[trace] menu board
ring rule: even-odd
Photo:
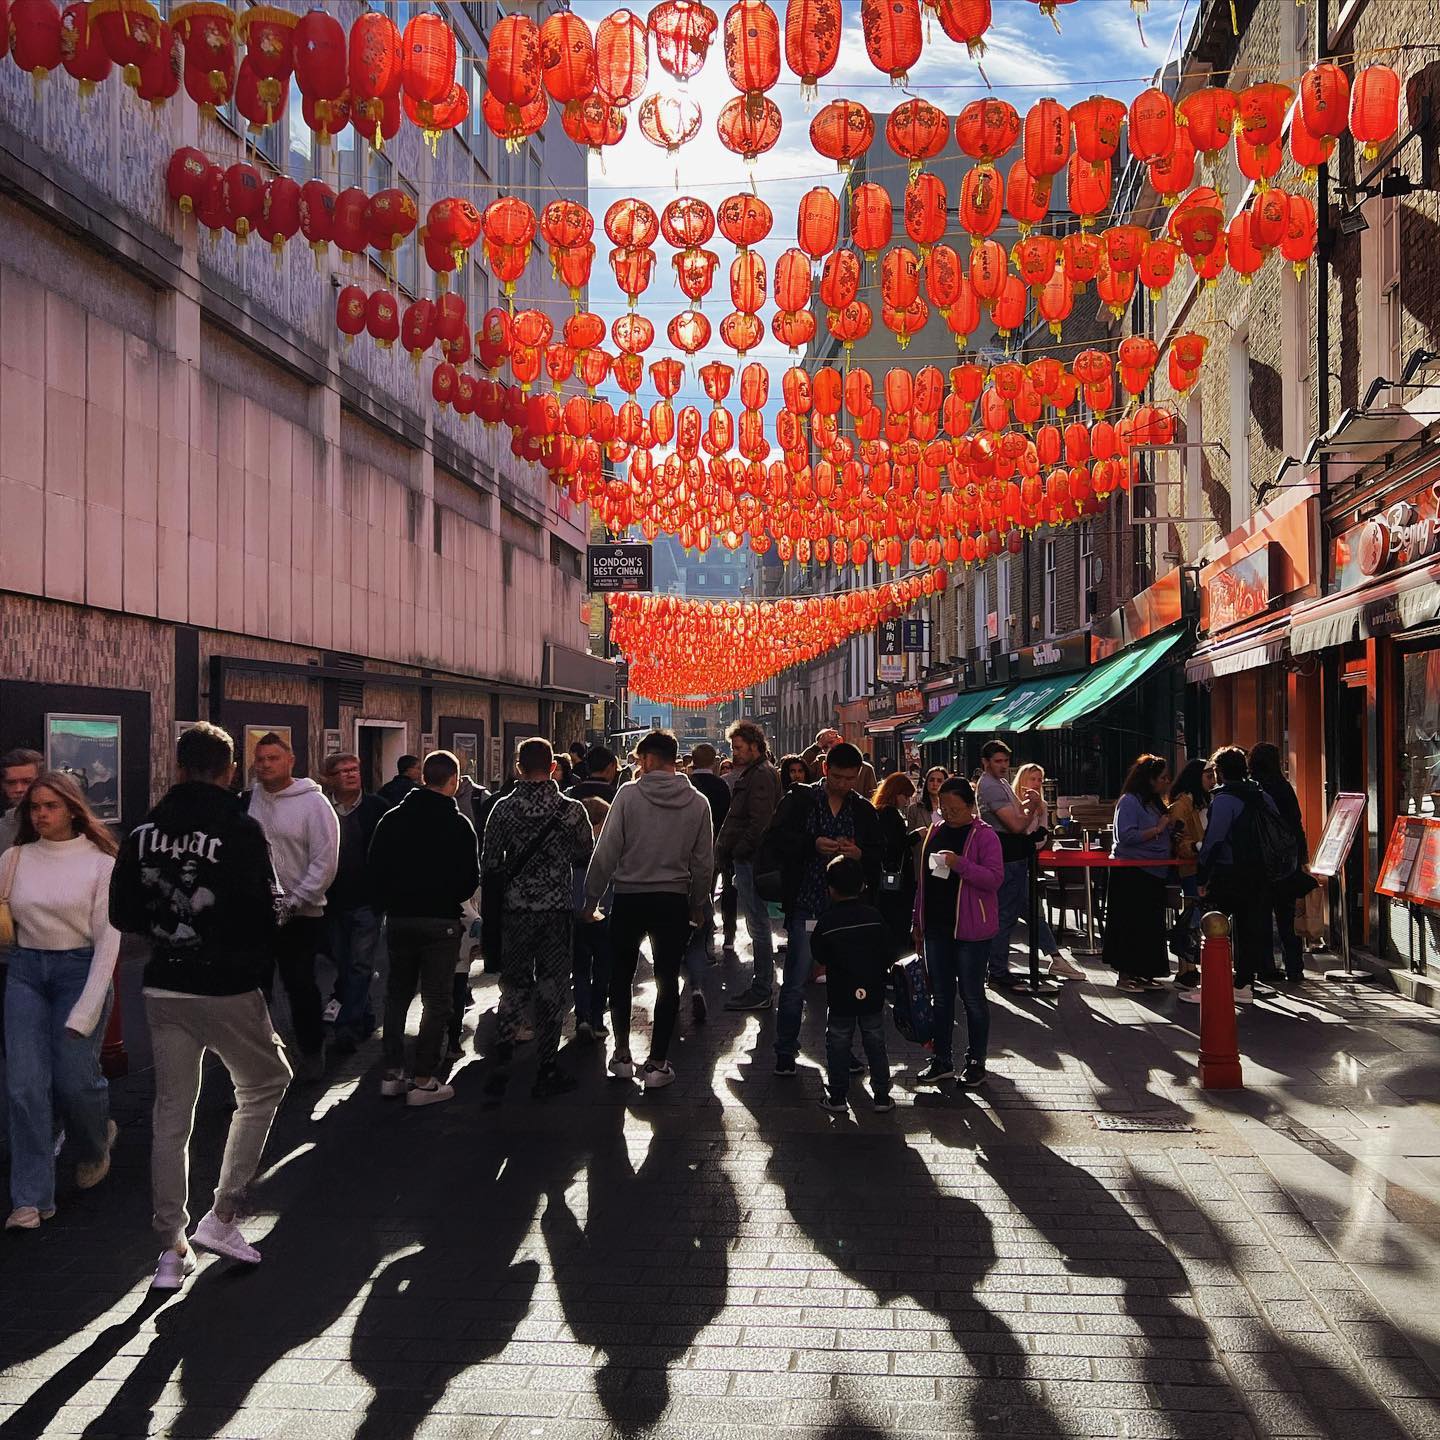
[[[1411,886],[1427,828],[1440,826],[1440,821],[1417,816],[1400,816],[1395,821],[1382,863],[1380,876],[1375,888],[1377,893],[1396,899],[1409,899]]]
[[[1405,899],[1427,906],[1440,908],[1440,820],[1426,818],[1419,849],[1406,891]]]
[[[1317,878],[1327,879],[1338,875],[1343,867],[1366,809],[1366,795],[1358,792],[1342,792],[1336,796],[1310,866],[1310,873]]]

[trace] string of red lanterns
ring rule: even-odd
[[[606,598],[611,612],[610,638],[629,663],[629,690],[652,700],[699,707],[764,682],[787,667],[809,660],[905,612],[913,604],[946,588],[947,572],[937,569],[846,593],[750,602],[716,602],[671,595],[614,595]]]

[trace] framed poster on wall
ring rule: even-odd
[[[478,780],[477,770],[478,752],[478,734],[471,732],[455,732],[452,737],[452,748],[459,762],[462,775],[474,781]]]
[[[496,735],[491,737],[489,747],[488,781],[497,784],[503,784],[503,748],[501,736]]]
[[[322,738],[322,757],[327,758],[332,755],[341,753],[343,742],[342,732],[338,729],[332,728],[323,729]]]
[[[47,769],[61,771],[76,781],[97,817],[104,821],[119,821],[120,815],[121,717],[112,715],[47,713],[45,717],[45,752]]]

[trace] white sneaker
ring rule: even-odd
[[[453,1086],[433,1079],[428,1087],[412,1085],[405,1097],[406,1106],[419,1107],[443,1102],[453,1098],[455,1092]]]
[[[197,1262],[193,1252],[187,1248],[183,1255],[169,1248],[159,1256],[151,1289],[165,1291],[175,1291],[181,1288],[185,1279],[197,1270]]]
[[[7,1218],[4,1224],[5,1230],[14,1230],[25,1229],[30,1230],[39,1229],[42,1221],[52,1219],[56,1212],[52,1209],[42,1211],[32,1206],[16,1207]]]
[[[651,1062],[647,1062],[643,1071],[643,1085],[645,1089],[657,1089],[673,1084],[676,1078],[674,1070],[667,1062],[657,1066]]]
[[[1201,999],[1201,994],[1199,986],[1192,988],[1179,991],[1178,993],[1181,1000],[1189,1003],[1199,1004]]]
[[[616,1054],[608,1063],[607,1070],[612,1077],[627,1080],[634,1078],[635,1068],[631,1057]]]
[[[1234,999],[1237,1004],[1248,1004],[1253,1003],[1255,997],[1251,986],[1236,987],[1234,991]]]
[[[405,1096],[412,1086],[412,1082],[401,1072],[387,1072],[380,1084],[380,1092],[382,1097],[391,1098]]]
[[[1071,960],[1063,955],[1057,955],[1050,960],[1048,968],[1048,974],[1053,977],[1071,980],[1084,981],[1088,979],[1086,972]]]
[[[193,1244],[210,1251],[244,1263],[254,1265],[259,1264],[262,1258],[261,1253],[246,1241],[237,1226],[232,1222],[222,1222],[212,1209],[200,1221],[191,1238]]]

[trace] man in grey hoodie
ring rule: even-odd
[[[611,1009],[615,1051],[607,1068],[618,1078],[631,1079],[635,1073],[629,1045],[633,983],[641,941],[649,937],[658,994],[649,1059],[642,1070],[645,1089],[661,1088],[676,1079],[667,1057],[679,1007],[679,973],[692,927],[709,923],[713,906],[713,842],[710,804],[677,769],[678,743],[670,731],[653,730],[636,747],[641,776],[618,790],[590,863],[585,882],[585,911],[592,914],[603,893],[613,884]]]
[[[297,1070],[300,1080],[317,1081],[323,1072],[323,1008],[315,973],[316,955],[326,944],[323,923],[327,891],[336,875],[339,853],[339,820],[320,786],[308,778],[293,778],[295,755],[287,740],[272,732],[260,738],[254,753],[255,788],[251,792],[248,811],[264,830],[282,894],[279,904],[280,929],[276,941],[278,970],[288,998],[299,1059]]]

